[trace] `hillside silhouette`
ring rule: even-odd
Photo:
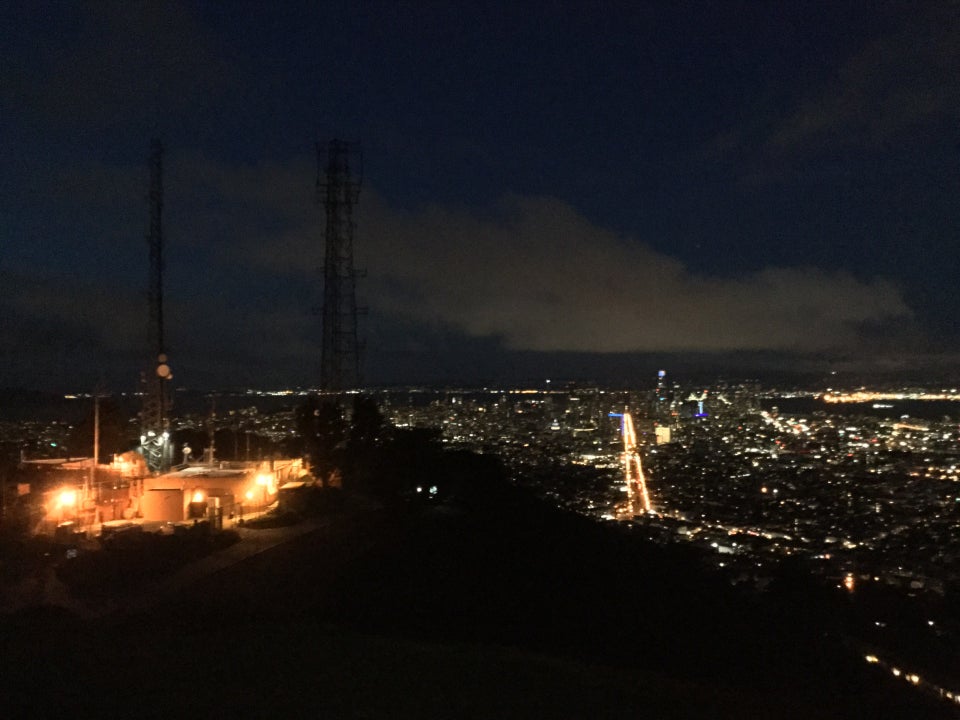
[[[43,711],[96,709],[105,698],[148,715],[195,714],[214,708],[247,716],[410,717],[599,717],[621,715],[656,718],[850,718],[949,717],[946,707],[893,685],[845,646],[826,599],[789,567],[764,595],[740,592],[706,569],[698,555],[682,547],[659,547],[634,536],[627,525],[597,522],[554,508],[511,483],[497,458],[443,450],[435,433],[390,431],[371,423],[372,435],[337,427],[345,440],[324,461],[342,469],[344,490],[316,490],[347,496],[323,526],[204,578],[153,610],[86,622],[58,611],[36,611],[8,619],[2,635],[13,670],[4,676],[14,698]]]

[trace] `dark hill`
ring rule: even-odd
[[[10,703],[24,702],[37,714],[113,711],[155,717],[237,714],[244,717],[401,717],[898,718],[947,717],[945,708],[878,677],[838,641],[819,608],[797,604],[797,587],[769,597],[742,595],[702,568],[696,555],[643,543],[618,524],[600,524],[551,508],[506,483],[496,463],[473,455],[419,455],[416,477],[441,488],[433,501],[399,487],[385,494],[379,507],[347,509],[326,527],[294,539],[201,580],[153,612],[89,625],[65,616],[17,618],[3,633]]]

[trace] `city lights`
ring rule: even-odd
[[[635,514],[634,501],[639,498],[640,510],[645,513],[650,512],[652,508],[647,489],[646,480],[637,448],[637,438],[632,416],[628,411],[623,413],[609,413],[609,417],[621,417],[621,432],[623,440],[623,450],[624,482],[623,491],[629,494],[629,514]]]
[[[558,505],[599,520],[619,522],[634,535],[662,545],[684,544],[703,554],[709,566],[733,584],[764,591],[783,560],[797,561],[814,580],[855,606],[869,601],[876,589],[911,596],[941,595],[955,573],[951,566],[935,560],[925,548],[951,554],[960,490],[960,431],[955,420],[933,414],[906,418],[900,403],[887,414],[869,404],[862,409],[840,402],[825,405],[819,396],[728,386],[705,389],[700,385],[693,389],[659,388],[648,402],[640,392],[618,393],[598,388],[509,391],[492,389],[438,393],[409,391],[385,404],[387,421],[397,428],[438,428],[444,449],[497,454],[516,480]],[[208,494],[229,513],[266,512],[281,486],[303,470],[301,462],[253,461],[242,468],[208,461],[185,463],[184,473],[206,478],[185,486],[192,518],[212,520],[217,514],[206,507]],[[939,690],[925,665],[902,670],[905,658],[887,659],[883,640],[899,622],[874,614],[866,622],[879,637],[863,638],[861,660],[903,680],[902,686]],[[279,415],[247,410],[217,419],[216,432],[233,427],[281,443],[297,433],[293,411]],[[49,492],[50,520],[88,522],[78,509],[84,497],[77,487]],[[417,478],[409,491],[440,500],[449,497],[427,477]],[[133,454],[115,458],[111,469],[121,476],[137,472],[143,461]],[[946,624],[922,615],[924,628],[941,638]],[[67,444],[61,432],[44,436],[44,447]]]

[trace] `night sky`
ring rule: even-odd
[[[174,384],[197,388],[317,384],[319,365],[323,208],[315,203],[316,144],[337,137],[363,143],[364,173],[355,240],[356,264],[368,272],[359,289],[368,382],[522,382],[549,377],[619,381],[653,377],[658,365],[772,371],[951,369],[960,352],[960,5],[955,2],[696,2],[322,3],[2,3],[0,24],[0,385],[78,392],[97,385],[131,391],[147,357],[147,159],[153,135],[165,143],[166,318]]]

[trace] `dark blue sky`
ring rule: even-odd
[[[319,319],[309,313],[319,298],[323,213],[314,203],[314,142],[339,137],[362,141],[365,173],[356,240],[357,263],[369,269],[360,296],[371,312],[361,327],[367,342],[366,375],[371,382],[519,380],[550,375],[624,379],[632,367],[643,377],[660,362],[732,368],[887,369],[952,366],[958,351],[960,188],[960,5],[954,3],[778,2],[682,3],[317,3],[7,3],[0,11],[0,384],[75,390],[100,381],[118,390],[132,387],[146,353],[147,157],[150,136],[166,143],[167,332],[176,379],[187,386],[310,384],[318,377]]]

